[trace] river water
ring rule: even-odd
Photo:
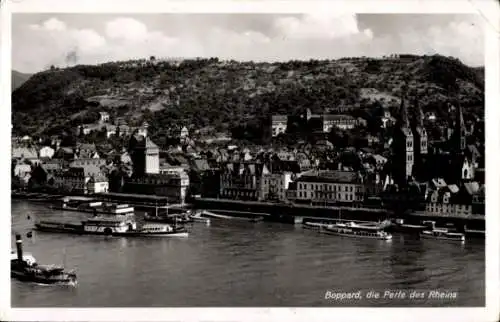
[[[485,262],[484,241],[468,241],[464,244],[446,241],[422,240],[406,235],[394,235],[392,241],[347,238],[325,235],[291,225],[262,222],[258,223],[215,221],[209,226],[194,222],[189,238],[136,239],[83,236],[35,232],[31,239],[25,236],[32,228],[34,218],[77,220],[82,214],[50,210],[44,205],[20,201],[12,201],[12,236],[16,231],[23,234],[25,252],[30,252],[43,264],[65,264],[67,268],[76,268],[79,283],[76,288],[64,286],[43,286],[11,280],[11,307],[141,307],[238,306],[242,307],[265,306],[485,306]],[[361,299],[334,299],[333,293],[360,291]],[[409,300],[409,295],[415,289],[423,298]],[[445,293],[445,298],[437,298],[433,290]],[[379,299],[373,298],[374,292],[379,292]]]

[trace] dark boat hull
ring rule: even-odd
[[[177,221],[174,219],[169,217],[153,216],[144,216],[144,220],[150,222],[154,222],[172,224],[178,223],[180,224],[191,223],[194,221],[191,219],[177,219]]]
[[[154,232],[141,232],[140,230],[136,231],[118,232],[112,232],[111,234],[103,232],[95,231],[86,231],[82,229],[84,228],[79,229],[67,228],[62,228],[46,227],[42,225],[36,224],[35,229],[39,231],[57,233],[62,233],[84,235],[99,235],[103,236],[126,237],[164,237],[187,236],[188,234],[187,230],[183,229],[178,229],[171,232],[160,232],[162,231]]]
[[[117,233],[113,233],[112,236],[121,237],[146,237],[150,238],[161,237],[188,237],[189,233],[185,230],[181,231],[167,232],[146,232],[148,233],[140,232],[135,232]]]
[[[52,285],[76,285],[77,283],[76,278],[70,277],[65,274],[64,273],[64,277],[52,278],[43,278],[43,277],[28,273],[14,270],[11,270],[11,277],[23,282],[29,282],[41,284]]]
[[[36,224],[35,225],[35,230],[40,231],[46,232],[61,233],[81,234],[88,234],[88,232],[84,232],[83,227],[76,228],[78,227],[73,228],[69,228],[69,227],[64,228],[48,227]]]
[[[419,234],[425,230],[429,228],[428,227],[423,225],[404,225],[406,224],[400,225],[396,224],[389,227],[385,230],[394,233],[398,233],[415,234]]]

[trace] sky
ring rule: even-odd
[[[52,65],[63,67],[79,64],[94,64],[154,56],[158,58],[179,58],[214,57],[244,61],[284,61],[292,59],[333,59],[358,56],[378,57],[398,53],[421,54],[437,54],[456,57],[469,66],[484,66],[484,37],[481,27],[484,23],[482,17],[477,15],[424,14],[339,14],[326,12],[318,14],[198,14],[91,14],[87,13],[73,14],[63,13],[51,14],[29,13],[15,13],[12,17],[12,69],[22,72],[34,73],[48,68]]]

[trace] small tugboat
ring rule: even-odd
[[[188,233],[183,226],[164,224],[144,224],[138,228],[136,221],[129,217],[121,218],[117,216],[115,217],[95,217],[81,222],[81,224],[71,224],[48,221],[41,221],[35,224],[35,229],[42,231],[62,233],[83,234],[114,236],[137,237],[187,237]]]
[[[431,230],[424,230],[420,235],[421,238],[428,239],[432,239],[447,240],[464,242],[465,240],[465,236],[463,233],[453,232],[449,232],[449,230],[445,228],[435,228]]]
[[[17,254],[13,251],[11,251],[11,277],[15,278],[21,281],[32,282],[42,284],[54,284],[76,286],[77,284],[77,278],[74,271],[66,272],[63,266],[49,265],[38,265],[34,257],[30,254],[23,254],[22,240],[20,235],[16,233],[16,240]]]
[[[353,222],[346,223],[348,224],[339,223],[322,228],[322,232],[327,234],[334,235],[349,237],[363,238],[367,238],[383,240],[392,240],[392,235],[384,231],[380,227],[376,226],[367,226],[356,224]]]

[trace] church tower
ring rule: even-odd
[[[456,151],[456,153],[462,153],[464,152],[466,148],[466,144],[467,132],[463,116],[461,105],[458,102],[456,109],[455,108],[456,114],[454,129],[454,140],[453,144],[454,148]]]
[[[424,126],[424,116],[423,112],[419,103],[419,99],[415,97],[414,105],[413,103],[415,115],[413,128],[412,126],[414,141],[414,168],[413,175],[419,177],[423,174],[424,170],[423,168],[425,159],[428,153],[428,136],[426,130]]]
[[[463,116],[462,108],[458,100],[455,109],[455,120],[453,128],[453,133],[450,141],[452,160],[452,168],[451,181],[458,182],[464,180],[470,180],[474,178],[474,165],[475,161],[473,157],[469,155],[468,151],[466,150],[467,142],[467,131]]]
[[[396,182],[400,185],[405,185],[408,179],[412,174],[414,162],[414,138],[411,129],[408,114],[408,109],[406,97],[406,91],[405,91],[401,100],[401,103],[399,111],[398,119],[394,133],[393,142],[394,166],[394,177]]]

